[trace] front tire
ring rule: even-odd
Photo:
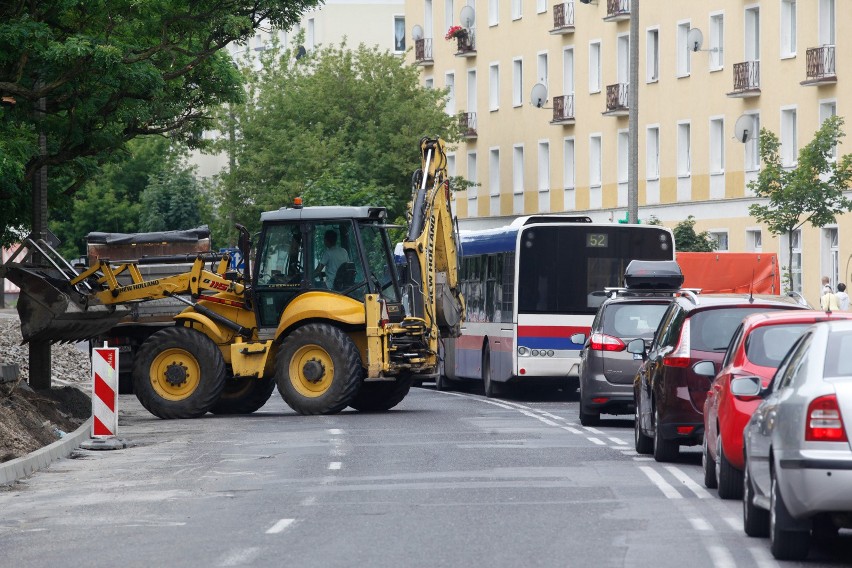
[[[704,476],[704,484],[706,488],[713,489],[718,487],[718,481],[716,473],[716,466],[715,462],[710,455],[706,437],[705,435],[702,445],[702,464]]]
[[[197,418],[204,415],[215,405],[225,386],[226,367],[221,352],[217,346],[209,337],[198,331],[185,326],[176,326],[163,329],[150,336],[141,346],[134,361],[133,374],[133,389],[140,403],[155,416],[165,419]]]
[[[274,376],[260,378],[248,377],[228,378],[225,382],[225,387],[219,399],[210,411],[214,414],[220,415],[249,414],[253,413],[265,405],[269,399],[275,387]]]
[[[643,433],[641,428],[640,411],[639,405],[637,403],[634,416],[634,442],[636,453],[647,455],[653,453],[653,439]]]
[[[380,412],[389,410],[399,404],[409,392],[413,382],[413,375],[405,374],[400,376],[393,382],[380,381],[372,382],[364,382],[359,391],[349,406],[361,412]]]
[[[303,415],[335,414],[347,407],[355,398],[362,383],[363,371],[358,350],[352,339],[337,327],[322,323],[311,323],[296,329],[285,338],[277,355],[275,377],[279,392],[286,403],[295,411]]]

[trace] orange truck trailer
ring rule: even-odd
[[[776,253],[750,252],[676,252],[676,259],[684,276],[683,288],[700,288],[703,293],[732,293],[781,294],[780,277],[781,271]]]

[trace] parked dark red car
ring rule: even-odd
[[[788,350],[808,327],[818,322],[843,319],[852,319],[852,314],[840,312],[827,313],[821,311],[799,310],[767,312],[747,316],[736,330],[719,372],[713,381],[704,405],[704,449],[703,453],[704,483],[709,488],[718,487],[719,495],[724,499],[740,499],[743,493],[743,430],[759,404],[761,399],[744,400],[734,397],[730,391],[730,381],[736,377],[754,376],[759,377],[763,387],[767,386]]]

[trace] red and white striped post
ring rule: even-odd
[[[92,402],[93,419],[92,438],[112,438],[117,436],[118,416],[117,404],[118,400],[118,348],[101,347],[93,349],[92,358],[93,391]]]

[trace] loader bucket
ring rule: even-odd
[[[36,267],[12,266],[7,265],[2,270],[3,276],[11,281],[21,289],[17,305],[24,344],[31,341],[72,342],[87,340],[108,331],[121,319],[130,313],[128,306],[109,306],[93,303],[89,297],[79,292],[57,271],[47,268]]]

